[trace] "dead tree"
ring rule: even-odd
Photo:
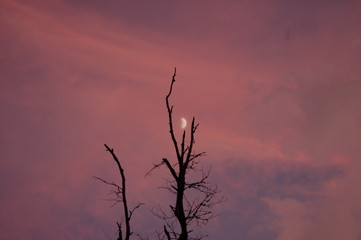
[[[113,149],[104,144],[106,151],[110,152],[113,159],[116,163],[118,168],[121,180],[121,184],[120,185],[114,182],[107,181],[103,179],[98,177],[94,177],[95,179],[100,181],[112,187],[111,193],[116,197],[113,199],[107,199],[114,201],[113,206],[119,203],[122,203],[123,213],[124,215],[121,221],[116,222],[118,230],[118,236],[117,240],[129,240],[133,232],[131,230],[130,221],[135,210],[139,208],[144,203],[139,203],[131,210],[129,210],[127,201],[126,190],[126,180],[123,168]],[[125,233],[123,233],[123,227],[122,222],[125,221]]]
[[[175,82],[176,72],[175,68],[168,94],[166,96],[166,106],[168,115],[169,127],[169,131],[176,155],[176,160],[170,161],[164,157],[159,164],[154,165],[150,172],[159,167],[165,165],[169,171],[171,178],[163,188],[175,195],[175,203],[170,205],[168,211],[160,209],[154,213],[165,221],[163,229],[163,234],[158,234],[161,239],[174,240],[180,240],[201,239],[206,235],[198,235],[194,230],[194,228],[206,223],[215,216],[212,211],[212,207],[223,199],[216,196],[218,192],[217,187],[208,182],[210,170],[205,170],[198,166],[200,158],[205,155],[205,152],[195,153],[194,148],[195,140],[195,136],[198,126],[195,122],[194,116],[191,121],[189,142],[186,144],[186,130],[184,130],[182,136],[180,144],[178,143],[174,132],[173,119],[173,105],[169,104]],[[189,173],[193,172],[198,176],[198,180],[189,181]]]

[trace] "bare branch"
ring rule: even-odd
[[[163,161],[167,166],[173,177],[176,181],[178,181],[178,177],[177,174],[169,162],[166,158],[161,159],[163,160]]]
[[[118,229],[118,239],[116,240],[122,240],[123,239],[122,234],[123,236],[122,232],[122,228],[121,223],[117,222],[116,222]]]
[[[131,220],[131,218],[135,210],[136,210],[141,206],[145,204],[143,203],[138,203],[133,209],[129,211],[129,220]]]
[[[154,164],[152,168],[145,174],[145,177],[149,176],[154,170],[165,164],[165,163],[163,160],[162,162],[158,164]]]
[[[120,193],[122,190],[120,189],[122,189],[119,185],[113,182],[110,182],[103,179],[99,177],[95,176],[92,177],[96,180],[98,180],[108,185],[110,185],[118,189]]]
[[[119,203],[122,203],[124,218],[122,218],[125,223],[125,234],[122,228],[123,227],[121,223],[117,222],[118,232],[118,240],[125,240],[129,240],[132,233],[130,227],[130,221],[135,210],[139,208],[144,203],[138,203],[133,209],[129,210],[128,209],[126,194],[126,180],[124,170],[121,165],[120,162],[113,149],[104,144],[106,151],[110,152],[113,159],[116,163],[119,171],[121,181],[120,185],[114,182],[111,182],[95,176],[93,178],[100,181],[105,184],[115,188],[115,190],[113,190],[109,193],[115,195],[115,199],[105,199],[107,200],[116,202],[111,206],[113,206]]]
[[[166,158],[163,158],[161,163],[154,165],[147,175],[154,170],[165,164],[170,172],[172,177],[173,182],[167,181],[167,185],[159,188],[165,189],[177,196],[174,205],[169,205],[169,214],[160,209],[155,215],[164,220],[165,224],[163,228],[163,240],[165,236],[167,240],[196,240],[200,239],[205,235],[194,233],[193,229],[194,225],[206,224],[209,220],[215,216],[210,209],[218,202],[215,197],[218,193],[217,188],[208,183],[210,170],[206,171],[200,170],[196,167],[199,162],[199,158],[205,155],[205,152],[195,153],[193,152],[195,141],[195,134],[199,125],[195,123],[195,119],[193,116],[190,131],[190,139],[186,145],[186,131],[183,131],[180,147],[174,134],[173,123],[173,105],[171,105],[169,100],[173,90],[176,74],[176,69],[175,69],[170,86],[168,94],[166,96],[166,102],[169,124],[169,131],[176,154],[177,158],[177,163],[172,165]],[[200,179],[192,182],[186,182],[189,172],[201,173]],[[178,171],[175,171],[174,165],[178,165]],[[189,192],[191,197],[188,197]]]
[[[167,238],[167,240],[171,240],[170,234],[167,229],[165,225],[164,226],[164,232]]]
[[[173,74],[171,83],[169,91],[166,97],[166,104],[168,113],[169,125],[169,130],[172,140],[175,150],[177,155],[178,161],[181,161],[181,156],[179,152],[179,149],[178,144],[176,140],[173,128],[173,123],[172,116],[173,106],[170,106],[169,99],[172,93],[174,82],[175,84],[176,71],[176,67],[174,70],[174,74]]]
[[[122,192],[122,198],[124,213],[125,225],[126,231],[125,236],[125,240],[129,240],[130,234],[131,236],[130,225],[130,221],[128,208],[126,196],[126,181],[124,171],[117,157],[114,152],[114,150],[108,147],[107,144],[104,144],[106,150],[110,152],[112,156],[118,167],[119,172],[121,177]]]
[[[183,160],[184,156],[184,155],[188,149],[188,148],[187,146],[185,150],[185,141],[186,131],[184,130],[183,132],[181,146],[181,152],[182,150],[181,157]]]
[[[186,159],[186,166],[188,166],[188,165],[191,160],[191,154],[193,149],[194,139],[194,135],[197,129],[198,125],[199,124],[195,125],[195,119],[193,116],[191,127],[191,136],[190,143],[187,156]]]
[[[176,180],[178,178],[177,174],[174,169],[171,165],[169,161],[165,158],[163,158],[161,163],[157,164],[154,164],[153,168],[147,172],[148,173],[144,176],[146,176],[150,175],[152,171],[160,167],[165,164],[172,175],[172,177]]]

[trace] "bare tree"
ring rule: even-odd
[[[158,233],[158,237],[162,239],[173,240],[180,240],[201,239],[206,235],[198,234],[194,231],[194,228],[206,223],[215,216],[212,211],[212,207],[224,199],[216,196],[218,192],[217,187],[208,182],[210,170],[205,170],[198,166],[200,158],[205,155],[205,152],[196,153],[194,150],[195,138],[195,134],[199,125],[195,123],[194,116],[191,123],[189,143],[186,143],[186,130],[184,130],[182,136],[180,144],[178,143],[174,132],[173,121],[173,105],[169,104],[175,82],[176,72],[175,68],[172,78],[168,94],[166,96],[166,106],[168,114],[169,126],[169,131],[176,155],[176,161],[170,161],[164,157],[159,164],[155,164],[148,174],[155,169],[165,165],[171,175],[171,179],[167,181],[166,186],[162,187],[175,195],[175,203],[170,205],[167,212],[160,208],[154,213],[166,222],[163,227],[163,233]],[[198,176],[198,180],[189,181],[190,178],[189,173],[194,172]]]
[[[114,201],[113,206],[119,203],[122,203],[123,212],[124,216],[120,222],[116,222],[118,230],[118,236],[117,240],[129,240],[132,233],[130,225],[130,221],[135,210],[139,208],[144,203],[138,203],[133,209],[129,210],[127,201],[126,190],[126,180],[123,168],[115,153],[113,149],[108,147],[107,144],[104,144],[106,151],[110,152],[113,159],[116,163],[118,168],[121,180],[121,184],[120,185],[114,182],[107,181],[103,179],[98,177],[94,177],[95,179],[100,181],[112,187],[111,193],[116,198],[108,200]],[[123,220],[125,223],[125,233],[123,233],[123,228],[122,224]]]

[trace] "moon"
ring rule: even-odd
[[[181,129],[183,129],[187,126],[187,122],[185,118],[182,117],[181,120]]]

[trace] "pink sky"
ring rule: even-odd
[[[145,178],[146,172],[163,157],[173,158],[167,123],[165,99],[173,69],[177,67],[178,75],[172,100],[175,105],[175,119],[195,117],[200,124],[195,150],[208,152],[203,164],[213,167],[212,178],[228,200],[216,209],[220,215],[204,228],[209,240],[229,239],[256,240],[321,240],[361,240],[361,103],[361,5],[359,1],[166,1],[32,0],[0,0],[0,125],[1,129],[0,142],[0,239],[12,240],[59,239],[106,239],[105,233],[115,239],[116,222],[119,209],[103,199],[107,197],[108,188],[92,180],[93,174],[107,179],[117,178],[115,166],[103,148],[104,143],[114,147],[126,170],[130,202],[134,205],[139,201],[147,203],[134,217],[134,230],[154,239],[153,231],[163,226],[148,210],[160,203],[166,204],[170,196],[156,188],[168,174],[161,170]]]

